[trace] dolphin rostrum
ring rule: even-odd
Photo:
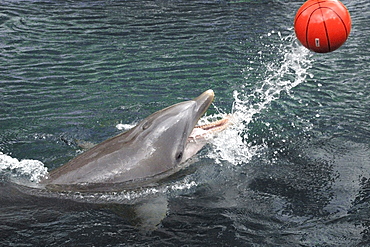
[[[136,126],[130,130],[107,140],[76,157],[64,165],[50,172],[47,177],[41,183],[46,184],[47,189],[59,191],[115,191],[130,188],[134,188],[153,183],[174,173],[182,168],[182,164],[200,150],[207,142],[206,134],[222,130],[227,127],[228,119],[223,119],[207,125],[195,127],[198,121],[211,104],[214,98],[214,90],[207,90],[195,99],[176,104],[156,112],[143,120]]]

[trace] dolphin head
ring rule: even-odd
[[[133,136],[138,145],[146,145],[146,159],[141,160],[147,162],[149,167],[158,171],[170,169],[184,162],[195,154],[199,149],[193,148],[194,144],[190,144],[189,137],[201,116],[204,114],[211,104],[214,98],[214,94],[213,90],[207,90],[195,99],[179,103],[166,108],[155,113],[146,118],[135,127],[130,134]],[[156,167],[157,164],[162,168]]]

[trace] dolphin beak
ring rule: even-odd
[[[202,125],[195,126],[191,134],[189,135],[188,140],[190,142],[198,142],[203,140],[207,141],[206,140],[227,128],[231,124],[233,119],[231,115],[227,115],[221,119],[211,123]],[[208,90],[193,100],[198,104],[195,110],[198,121],[207,110],[211,104],[214,98],[214,94],[213,90]]]
[[[196,98],[194,100],[197,104],[196,113],[197,111],[197,118],[199,119],[207,110],[213,101],[214,99],[214,91],[210,89],[206,91]]]

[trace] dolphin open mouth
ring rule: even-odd
[[[214,136],[228,127],[231,123],[232,116],[230,115],[226,115],[225,117],[221,119],[207,124],[195,126],[188,138],[188,141],[193,142],[201,141],[202,140],[206,140],[213,137]]]

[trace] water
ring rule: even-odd
[[[304,1],[249,1],[2,1],[0,15],[0,98],[0,182],[0,228],[1,244],[5,246],[202,246],[211,244],[219,246],[365,246],[369,245],[370,127],[368,118],[370,109],[369,77],[369,3],[365,1],[343,1],[351,13],[353,25],[350,37],[343,47],[330,54],[313,54],[297,44],[292,27],[295,12]],[[214,105],[207,113],[210,119],[224,113],[234,113],[235,123],[199,153],[190,167],[157,187],[136,191],[129,191],[107,194],[42,194],[28,187],[37,187],[37,181],[45,172],[61,165],[80,152],[75,140],[97,143],[120,132],[117,126],[131,126],[155,111],[175,103],[195,97],[211,87],[216,93]],[[150,230],[154,223],[160,225]]]

